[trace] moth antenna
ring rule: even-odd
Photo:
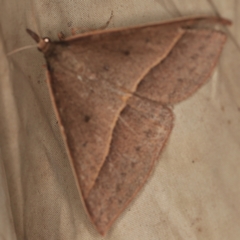
[[[36,33],[29,29],[26,29],[27,33],[39,44],[25,46],[14,50],[8,53],[7,52],[7,56],[9,56],[23,50],[32,48],[36,48],[36,47],[40,48],[40,45],[41,39]]]
[[[25,47],[21,47],[12,51],[8,53],[7,52],[7,56],[9,56],[16,53],[26,49],[36,48],[37,47],[41,50],[40,46],[39,46],[42,39],[38,36],[40,35],[39,32],[40,33],[36,20],[37,19],[33,16],[37,16],[36,13],[36,12],[33,6],[32,2],[31,1],[30,6],[32,11],[31,11],[34,24],[36,29],[38,33],[38,34],[37,34],[31,30],[29,29],[27,29],[28,34],[39,44],[24,46]]]
[[[7,56],[9,56],[16,53],[26,49],[36,48],[37,47],[40,51],[45,52],[47,51],[49,43],[50,43],[50,39],[48,38],[40,38],[36,33],[29,29],[26,29],[27,33],[38,43],[34,45],[30,45],[19,48],[12,51],[8,53],[7,52]]]
[[[26,49],[29,49],[38,47],[38,45],[36,44],[34,45],[30,45],[19,48],[12,51],[8,53],[7,52],[7,56],[9,56],[16,53]]]

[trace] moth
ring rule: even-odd
[[[211,17],[196,17],[179,19],[172,21],[142,26],[91,32],[72,37],[56,42],[51,42],[49,38],[41,38],[31,30],[26,30],[38,44],[38,48],[44,55],[47,63],[48,73],[48,83],[50,95],[66,146],[78,189],[87,213],[92,222],[100,234],[105,235],[115,220],[140,190],[148,178],[165,145],[173,127],[174,116],[170,106],[187,98],[195,92],[207,81],[213,70],[226,40],[226,35],[222,32],[214,29],[216,25],[229,25],[230,21],[221,18]]]

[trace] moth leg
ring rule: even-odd
[[[62,31],[58,33],[58,37],[60,41],[62,41],[66,38],[63,32]]]
[[[114,15],[113,16],[113,11],[111,11],[111,14],[109,19],[104,25],[97,29],[98,30],[105,30],[109,25],[112,20]]]

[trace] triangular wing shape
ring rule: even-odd
[[[83,196],[86,198],[95,181],[109,151],[110,144],[112,137],[112,132],[121,111],[124,107],[130,95],[129,93],[134,92],[139,82],[149,70],[163,59],[181,36],[184,31],[177,28],[169,28],[165,26],[146,27],[136,30],[133,29],[88,36],[67,42],[52,43],[45,55],[48,64],[50,77],[49,83],[59,117],[65,133],[66,139],[70,154],[73,160],[73,166],[77,176]]]

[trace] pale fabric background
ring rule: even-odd
[[[103,239],[93,227],[85,213],[77,191],[66,153],[52,108],[45,81],[44,60],[42,54],[35,49],[25,50],[6,58],[6,53],[20,47],[33,44],[33,40],[25,32],[26,26],[41,33],[41,35],[57,40],[57,33],[61,31],[68,36],[72,27],[91,28],[98,28],[105,24],[113,10],[114,16],[109,27],[129,26],[171,19],[178,17],[204,14],[211,15],[219,15],[231,19],[234,25],[226,30],[229,38],[217,67],[210,81],[191,98],[175,106],[174,110],[176,118],[174,129],[154,172],[143,189],[114,224],[105,239],[124,240],[132,239],[145,240],[172,239],[240,239],[240,94],[240,53],[239,49],[240,37],[240,2],[235,0],[180,0],[88,0],[43,0],[39,1],[23,0],[0,0],[0,60],[0,198],[0,240],[25,239],[35,240],[54,239],[80,240]]]

